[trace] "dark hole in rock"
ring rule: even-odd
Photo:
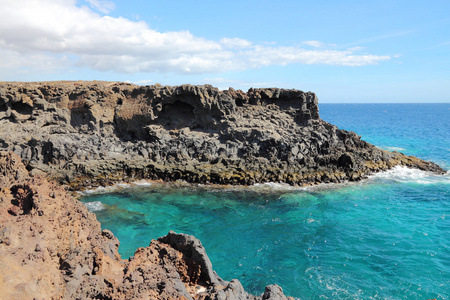
[[[83,92],[78,93],[72,92],[74,93],[70,93],[69,96],[69,100],[75,100],[81,96],[81,95],[85,93]]]
[[[8,110],[8,106],[4,103],[1,103],[0,101],[0,112],[6,112]]]
[[[192,105],[179,101],[172,104],[168,104],[164,105],[162,110],[158,117],[160,124],[168,128],[172,129],[176,129],[186,127],[191,127],[191,128],[196,126],[196,120],[194,112],[194,108]]]
[[[66,271],[65,273],[66,275],[70,275],[74,273],[71,270],[72,268],[69,262],[66,260],[62,258],[60,258],[60,263],[59,261],[60,266],[59,269],[62,270]]]
[[[27,143],[28,146],[35,147],[37,146],[39,142],[35,138],[31,138]]]
[[[244,100],[243,99],[239,99],[239,98],[235,100],[236,105],[239,106],[243,106],[244,102]]]
[[[20,102],[16,102],[12,104],[12,109],[16,111],[21,114],[32,114],[33,109],[30,105]]]
[[[0,148],[7,148],[9,145],[7,142],[1,139],[0,140]]]
[[[49,141],[45,141],[47,142],[43,142],[42,148],[42,152],[43,160],[44,164],[47,164],[51,162],[53,158],[53,143]]]
[[[108,296],[106,296],[101,293],[100,293],[96,295],[94,299],[103,300],[111,300],[114,299]],[[112,284],[111,284],[105,280],[105,282],[108,286],[112,287]]]
[[[46,97],[50,95],[49,89],[48,91],[47,87],[40,87],[38,88],[45,98]]]
[[[83,108],[75,108],[71,110],[71,120],[70,122],[72,127],[80,127],[78,126],[89,124],[90,120],[95,122],[95,120],[91,113],[89,109]]]
[[[338,160],[338,164],[340,167],[349,168],[353,167],[355,164],[354,158],[349,154],[345,153],[343,154],[342,154]]]
[[[21,214],[26,215],[24,214],[29,214],[34,205],[33,199],[34,193],[31,188],[27,185],[16,185],[11,188],[11,192],[14,198],[10,203],[17,207],[23,212]]]

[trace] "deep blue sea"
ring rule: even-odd
[[[100,190],[84,196],[82,200],[97,216],[103,227],[112,231],[122,241],[119,251],[124,258],[132,256],[136,248],[148,246],[150,240],[166,234],[171,230],[194,235],[201,240],[218,274],[226,280],[239,279],[249,293],[262,294],[266,285],[276,283],[283,287],[285,294],[300,299],[450,299],[450,174],[439,176],[416,170],[398,167],[390,171],[372,176],[362,182],[304,188],[295,188],[279,184],[265,184],[248,187],[225,187],[195,186],[181,183],[169,184],[139,183],[133,187],[120,186],[113,190]],[[321,118],[344,129],[355,131],[365,140],[383,149],[394,150],[435,162],[446,170],[450,170],[450,103],[438,104],[320,104]]]

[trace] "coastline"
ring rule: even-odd
[[[401,166],[406,166],[439,174],[449,174],[435,164],[399,153],[382,150],[362,140],[356,133],[342,130],[320,119],[316,94],[293,90],[271,89],[252,89],[246,93],[231,89],[222,93],[211,86],[141,87],[120,83],[82,82],[58,82],[54,83],[2,83],[0,90],[0,125],[5,129],[0,135],[0,149],[10,151],[12,165],[3,165],[9,171],[0,178],[3,182],[1,192],[3,208],[2,212],[1,247],[5,257],[13,257],[12,262],[2,261],[2,269],[29,271],[16,265],[27,256],[32,265],[40,258],[55,279],[57,289],[46,292],[68,297],[79,294],[92,298],[98,293],[109,297],[115,293],[126,293],[123,288],[124,265],[131,264],[138,270],[140,262],[146,261],[143,257],[126,262],[118,257],[118,241],[110,231],[100,231],[100,225],[81,203],[69,199],[60,185],[73,192],[94,186],[105,188],[118,183],[125,189],[133,182],[143,179],[170,185],[199,185],[207,189],[219,184],[219,188],[271,188],[280,184],[288,189],[331,188],[335,184],[351,184],[359,182],[371,174]],[[182,275],[175,266],[173,271],[182,276],[182,281],[161,285],[159,280],[141,283],[137,280],[132,282],[129,290],[146,289],[150,294],[167,292],[172,295],[196,295],[198,278]],[[54,233],[46,231],[35,238],[37,229],[30,230],[34,235],[31,243],[43,240],[44,244],[27,244],[20,235],[10,234],[17,223],[19,229],[32,224],[44,228],[50,226],[36,221],[48,212],[40,208],[56,202],[64,207],[53,207],[48,221]],[[250,298],[237,281],[215,283],[203,279],[201,290],[210,293],[237,293],[237,299]],[[136,257],[143,256],[152,251],[172,253],[171,261],[188,269],[197,264],[190,258],[180,262],[175,257],[183,256],[177,247],[168,247],[152,241],[151,249],[137,249]],[[55,234],[68,236],[81,235],[81,240],[67,240],[55,250],[50,244]],[[44,291],[49,280],[43,280],[41,285],[22,283],[7,288],[13,295],[15,288],[23,284],[31,289]],[[52,192],[43,191],[36,187],[44,181],[43,176],[58,183],[50,183]],[[61,226],[55,229],[56,216],[61,216]],[[36,271],[33,275],[39,278],[46,275]],[[17,165],[20,159],[25,163],[26,168]],[[281,298],[282,290],[275,287]],[[21,244],[27,249],[17,250]],[[72,243],[83,245],[81,249]],[[10,274],[18,282],[22,280]],[[180,293],[181,284],[186,287]],[[43,265],[35,264],[37,270]],[[77,258],[81,250],[84,254]],[[94,283],[88,283],[93,277]]]
[[[107,186],[119,182],[131,182],[141,179],[170,181],[183,180],[191,183],[245,185],[268,182],[284,182],[294,186],[302,186],[360,180],[373,173],[402,165],[443,174],[443,169],[433,163],[399,153],[380,149],[364,141],[354,132],[342,130],[320,118],[317,98],[315,93],[274,88],[251,89],[247,92],[231,89],[222,92],[211,86],[142,86],[113,82],[68,82],[0,83],[0,126],[5,129],[0,135],[0,149],[16,152],[33,174],[44,174],[75,191],[92,186]]]
[[[73,192],[72,193],[77,199],[94,195],[120,192],[134,189],[147,188],[189,188],[203,190],[212,190],[251,191],[270,192],[274,191],[279,192],[314,191],[338,189],[345,187],[350,187],[355,185],[368,184],[372,183],[378,179],[383,179],[397,182],[416,182],[419,178],[424,180],[424,182],[431,182],[436,178],[445,178],[450,176],[450,169],[443,174],[437,174],[433,172],[421,170],[404,166],[396,166],[390,169],[371,174],[359,181],[346,181],[338,183],[318,183],[314,185],[302,186],[294,186],[281,182],[271,182],[257,183],[250,185],[226,185],[210,183],[208,184],[192,183],[181,180],[174,181],[150,180],[143,179],[132,182],[119,182],[105,187],[101,186],[86,189]]]

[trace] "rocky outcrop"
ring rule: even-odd
[[[191,182],[229,184],[250,184],[262,182],[284,182],[294,185],[309,185],[324,182],[337,182],[358,180],[373,172],[387,169],[399,164],[436,172],[444,172],[437,165],[398,153],[381,150],[363,140],[355,133],[342,130],[320,119],[316,94],[309,92],[273,88],[263,89],[251,89],[246,93],[232,89],[221,91],[208,85],[171,87],[155,85],[143,87],[125,83],[103,82],[46,82],[42,83],[0,83],[0,149],[13,151],[19,155],[34,174],[42,173],[76,189],[86,186],[106,185],[118,181],[127,181],[141,178],[171,180],[182,179]]]
[[[63,188],[39,175],[30,176],[18,156],[13,153],[0,152],[0,290],[2,299],[203,299],[255,299],[286,299],[280,287],[275,285],[268,286],[262,296],[254,296],[246,293],[238,280],[224,281],[213,271],[212,266],[200,241],[192,236],[171,232],[166,236],[152,241],[148,247],[137,249],[133,257],[123,261],[117,251],[119,242],[109,230],[102,230],[94,214],[88,212],[83,204],[67,195]]]

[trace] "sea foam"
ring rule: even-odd
[[[139,180],[141,181],[130,182],[132,183],[122,182],[116,183],[113,185],[105,187],[98,187],[91,189],[89,189],[79,192],[82,196],[98,194],[104,194],[116,192],[122,190],[131,188],[136,186],[139,187],[151,186],[153,183],[152,181],[144,180]]]
[[[376,182],[391,182],[406,183],[429,184],[435,184],[437,183],[442,184],[446,184],[450,183],[450,171],[443,175],[437,175],[430,172],[410,168],[403,166],[397,166],[393,168],[384,172],[377,173],[369,177],[369,180],[372,180]]]
[[[88,202],[84,203],[86,207],[87,207],[89,212],[93,212],[100,211],[105,209],[105,205],[102,202],[98,201],[94,201],[92,202]]]
[[[300,189],[295,187],[294,187],[286,183],[278,183],[272,182],[269,182],[265,183],[257,183],[250,186],[247,188],[262,191],[266,190],[267,191],[282,191],[287,190],[285,191],[292,190]]]
[[[399,147],[381,147],[379,148],[385,149],[391,151],[406,151],[406,149]]]

